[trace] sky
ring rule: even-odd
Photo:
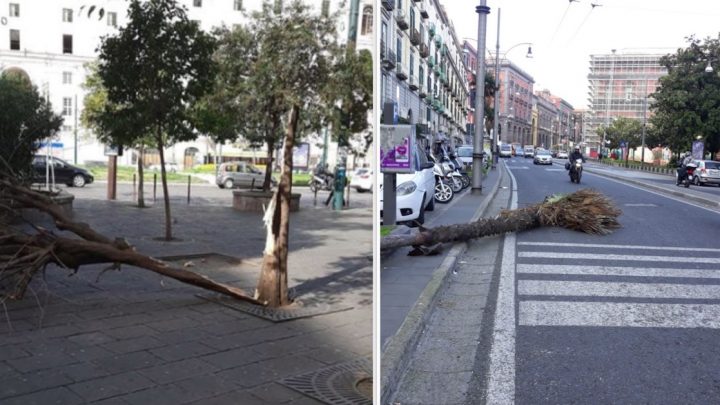
[[[707,37],[717,38],[720,31],[720,1],[714,0],[591,0],[485,0],[491,10],[487,17],[486,46],[494,55],[496,46],[498,9],[500,7],[500,52],[535,79],[534,90],[548,89],[555,95],[561,97],[578,109],[587,108],[589,62],[591,54],[610,54],[613,48],[619,53],[672,53],[687,46],[686,37],[693,35],[703,39]],[[474,40],[470,41],[475,46],[478,35],[478,14],[474,11],[480,0],[440,0],[453,24],[460,43],[466,36]],[[532,42],[533,59],[526,58],[527,46],[513,46],[523,42]],[[600,4],[593,9],[591,3]]]

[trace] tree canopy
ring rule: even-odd
[[[656,101],[649,107],[655,114],[650,120],[652,127],[648,137],[648,144],[666,146],[676,151],[690,150],[692,142],[698,139],[704,140],[707,151],[716,152],[720,151],[720,78],[718,74],[720,70],[720,61],[716,58],[720,53],[720,39],[708,38],[701,40],[692,36],[687,39],[689,44],[687,48],[678,49],[676,53],[664,56],[659,62],[668,70],[668,74],[660,79],[660,86],[652,96]],[[714,65],[712,74],[705,71],[709,63]]]
[[[50,102],[43,99],[33,85],[25,78],[19,75],[9,74],[1,74],[0,79],[0,173],[5,173],[23,182],[29,182],[31,178],[32,162],[33,155],[37,150],[40,142],[52,137],[60,128],[64,119],[53,112]]]

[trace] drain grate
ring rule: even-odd
[[[195,294],[200,298],[238,310],[277,323],[302,318],[339,312],[353,309],[352,306],[333,305],[320,303],[314,303],[303,306],[297,303],[287,308],[269,308],[238,300],[219,294]]]
[[[358,386],[359,383],[368,381],[372,376],[372,365],[370,360],[364,358],[332,366],[309,373],[281,380],[280,383],[288,387],[327,404],[334,405],[373,405],[372,397],[366,396],[367,389]]]

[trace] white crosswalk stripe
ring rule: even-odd
[[[703,257],[665,256],[670,252],[687,250],[681,247],[641,246],[536,242],[518,242],[517,247],[517,292],[519,299],[518,324],[528,326],[576,326],[698,328],[720,329],[720,283],[720,249],[703,249],[694,252]],[[583,252],[549,252],[550,248],[583,249]],[[667,265],[677,264],[672,267],[658,267],[658,262]],[[684,268],[676,263],[684,263],[693,268]],[[657,250],[658,255],[646,254]],[[705,304],[698,300],[712,300]],[[578,265],[568,265],[568,260]]]

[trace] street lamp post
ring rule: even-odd
[[[641,161],[643,165],[645,162],[644,155],[645,157],[645,147],[646,149],[645,140],[646,131],[647,113],[647,103],[648,99],[647,90],[647,77],[645,80],[644,102],[643,107],[643,117],[642,134],[642,138],[641,142],[642,146],[641,153]]]
[[[484,96],[485,60],[486,24],[490,9],[486,4],[486,0],[480,0],[480,4],[475,8],[478,15],[478,47],[477,52],[476,89],[475,132],[473,147],[473,167],[472,194],[480,194],[482,191],[482,181],[483,137],[484,127],[483,123],[484,113],[484,105],[483,94]]]

